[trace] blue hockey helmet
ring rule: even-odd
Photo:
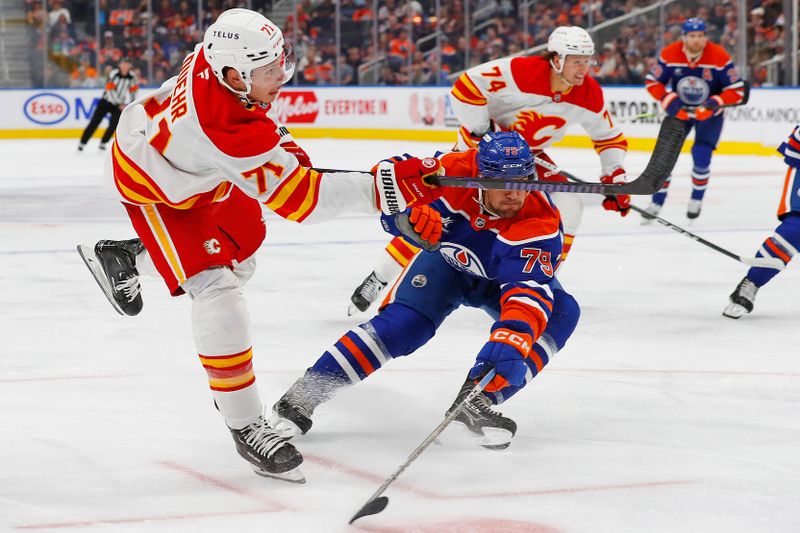
[[[693,17],[688,19],[683,23],[682,28],[682,32],[684,35],[690,32],[707,32],[706,23],[702,18],[697,17]]]
[[[477,162],[480,176],[490,178],[520,178],[535,177],[535,167],[534,158],[528,144],[517,131],[505,131],[503,132],[491,132],[484,135],[478,146]]]

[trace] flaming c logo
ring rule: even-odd
[[[531,148],[535,148],[544,144],[551,140],[556,132],[567,124],[566,120],[557,116],[544,116],[534,111],[522,111],[515,116],[517,120],[510,126],[510,130],[519,132],[527,142]]]

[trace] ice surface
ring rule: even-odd
[[[467,309],[456,311],[427,346],[387,367],[317,410],[313,431],[295,442],[305,456],[306,485],[296,486],[255,476],[236,454],[230,436],[214,407],[191,340],[188,298],[169,298],[160,280],[144,279],[145,311],[134,319],[115,314],[74,251],[75,243],[134,236],[123,210],[100,184],[102,161],[94,143],[79,155],[76,140],[0,140],[0,326],[3,342],[0,372],[0,530],[137,531],[400,532],[795,532],[800,530],[800,362],[797,338],[800,319],[800,271],[795,263],[759,292],[754,313],[734,322],[720,314],[747,267],[661,226],[642,227],[635,213],[624,219],[600,209],[598,198],[588,198],[582,227],[559,278],[581,304],[583,318],[567,346],[528,388],[502,407],[520,426],[511,448],[499,452],[479,448],[451,427],[385,493],[392,500],[385,512],[346,526],[348,518],[443,418],[491,324],[483,312]],[[345,317],[349,297],[387,241],[375,219],[352,215],[321,225],[302,227],[270,215],[266,245],[258,252],[259,269],[246,290],[252,318],[256,371],[263,401],[270,405],[339,336],[368,316]],[[682,155],[663,217],[739,254],[751,254],[773,229],[784,168],[779,158],[717,156],[701,217],[692,225],[685,217],[691,159]],[[320,167],[367,168],[381,157],[404,151],[424,155],[446,146],[405,142],[310,140],[302,143]],[[599,164],[593,151],[555,149],[552,157],[578,176],[595,180]],[[632,175],[643,169],[647,154],[630,153],[627,166]]]

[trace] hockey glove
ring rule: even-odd
[[[438,159],[430,158],[421,159],[413,158],[403,160],[381,161],[373,170],[376,193],[376,204],[384,214],[390,215],[403,212],[408,207],[433,202],[441,196],[440,188],[428,184],[424,181],[425,177],[439,174],[442,167]]]
[[[440,241],[443,227],[441,214],[436,210],[431,208],[427,205],[423,205],[413,207],[408,211],[396,215],[394,220],[396,228],[409,240],[415,245],[429,251],[437,251],[440,247]]]
[[[523,385],[528,368],[523,359],[528,356],[531,349],[533,340],[530,334],[518,332],[503,325],[503,322],[499,322],[494,326],[489,340],[483,347],[477,356],[476,362],[469,374],[470,379],[478,379],[492,368],[496,369],[496,375],[484,390],[488,392],[495,392],[510,385],[517,386]]]
[[[280,145],[283,149],[295,156],[301,166],[308,168],[313,166],[309,156],[296,142],[292,141]]]
[[[630,212],[630,195],[625,194],[623,195],[606,195],[602,203],[603,208],[610,211],[618,211],[623,218]],[[618,184],[627,183],[625,170],[621,168],[617,168],[611,173],[600,178],[601,183],[608,184]]]
[[[700,121],[704,121],[714,116],[719,110],[722,101],[719,96],[713,96],[707,100],[700,106],[695,109],[693,113],[695,120]]]
[[[669,92],[661,99],[661,104],[667,114],[675,117],[681,120],[689,120],[690,116],[684,108],[683,110],[683,103],[675,92]]]

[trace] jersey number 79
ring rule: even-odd
[[[539,263],[541,270],[546,276],[551,277],[553,276],[553,268],[551,260],[551,253],[542,250],[538,248],[524,248],[519,252],[522,258],[527,260],[523,268],[523,273],[531,273],[535,267],[537,263]]]

